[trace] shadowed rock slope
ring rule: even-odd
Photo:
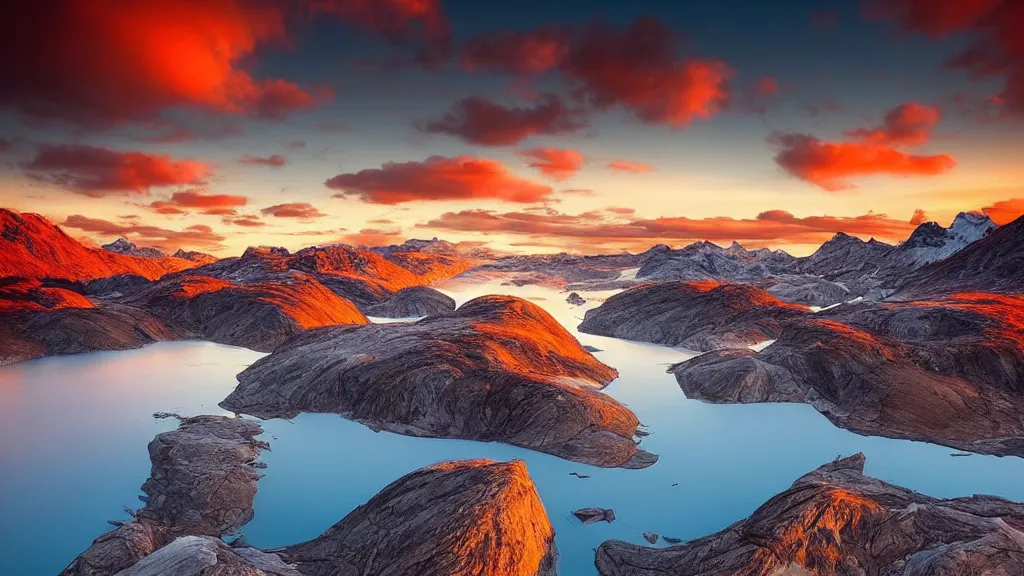
[[[635,414],[599,390],[618,375],[616,371],[595,359],[543,309],[525,300],[504,296],[485,296],[468,302],[452,313],[428,317],[415,323],[325,328],[300,334],[238,375],[239,385],[220,405],[224,408],[265,418],[291,417],[301,412],[333,412],[380,430],[418,436],[500,441],[599,466],[637,468],[652,465],[657,456],[638,449],[634,438],[638,424]]]
[[[0,280],[0,366],[43,356],[80,353],[103,350],[117,350],[137,348],[156,341],[175,339],[180,335],[158,318],[138,308],[110,303],[95,304],[92,300],[78,293],[62,288],[46,286],[36,279],[7,278]]]
[[[365,307],[364,311],[370,316],[392,318],[403,318],[420,317],[435,314],[441,314],[455,310],[456,304],[452,298],[434,289],[423,286],[415,286],[400,290],[387,300],[378,304]]]
[[[596,308],[587,311],[579,330],[586,333],[650,342],[671,346],[680,346],[699,351],[738,346],[748,346],[776,338],[788,324],[810,313],[805,306],[784,303],[761,289],[746,285],[722,284],[713,281],[697,282],[682,282],[668,281],[641,285],[612,296]]]
[[[935,301],[849,305],[805,318],[787,328],[772,345],[757,353],[746,349],[718,350],[669,368],[688,397],[715,402],[808,402],[838,426],[863,434],[928,441],[980,453],[1024,456],[1024,296],[966,293]]]
[[[70,237],[59,228],[38,214],[20,213],[0,208],[0,278],[9,276],[84,281],[127,273],[137,274],[148,279],[155,279],[171,272],[193,267],[196,263],[186,259],[170,257],[149,258],[116,253],[96,248],[88,248]]]
[[[331,325],[364,324],[369,322],[353,303],[336,295],[309,275],[295,272],[287,272],[274,275],[272,280],[248,284],[238,284],[216,278],[191,275],[176,275],[146,286],[122,301],[127,304],[149,311],[189,338],[197,338],[264,351],[271,351],[291,336],[303,330]]]
[[[317,538],[305,543],[273,551],[307,576],[360,576],[366,574],[411,576],[554,576],[556,552],[553,529],[523,461],[500,463],[484,460],[471,460],[435,464],[408,474],[390,485]]]
[[[792,487],[770,499],[747,518],[715,534],[668,548],[654,549],[618,541],[604,542],[596,552],[596,566],[601,576],[719,576],[732,575],[755,576],[947,576],[1024,574],[1024,505],[989,496],[977,496],[944,500],[930,497],[863,475],[864,455],[858,454],[823,466],[797,480]]]
[[[1010,223],[991,231],[988,235],[948,258],[923,267],[908,277],[892,299],[905,300],[926,297],[932,298],[956,292],[977,292],[1024,293],[1024,216]]]

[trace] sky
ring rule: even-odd
[[[691,0],[665,1],[293,0],[43,0],[4,3],[0,19],[0,207],[43,214],[76,238],[101,245],[123,235],[140,245],[235,256],[252,244],[299,248],[314,244],[384,245],[431,236],[505,253],[608,253],[704,240],[807,254],[838,232],[898,243],[923,221],[948,225],[960,211],[983,211],[1002,224],[1024,212],[1024,0]]]

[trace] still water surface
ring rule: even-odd
[[[639,471],[595,468],[501,444],[415,438],[377,432],[334,415],[313,414],[263,422],[265,438],[273,447],[260,458],[268,464],[255,500],[256,518],[243,530],[249,543],[268,548],[313,538],[401,475],[437,461],[468,458],[525,459],[555,528],[562,575],[593,574],[593,550],[603,539],[616,538],[641,543],[643,530],[687,540],[716,531],[750,514],[761,502],[790,485],[800,475],[841,454],[866,453],[868,474],[935,496],[947,497],[986,493],[1024,501],[1024,459],[983,456],[952,458],[950,449],[924,443],[864,437],[835,428],[809,405],[712,405],[686,399],[665,367],[693,356],[687,351],[575,333],[583,312],[611,293],[583,293],[591,300],[581,309],[566,304],[564,294],[541,286],[447,285],[443,289],[460,303],[483,293],[508,293],[531,299],[549,311],[584,343],[603,350],[594,354],[621,374],[605,391],[631,408],[652,433],[642,445],[662,457],[654,467]],[[150,471],[146,445],[156,433],[173,428],[175,421],[154,421],[153,411],[175,411],[186,415],[225,413],[215,405],[235,387],[235,374],[264,355],[244,349],[201,342],[171,342],[136,350],[43,359],[0,368],[0,574],[55,574],[109,526],[106,519],[126,519],[122,506],[139,507],[138,490]],[[580,527],[570,511],[589,505],[616,509],[617,522]],[[568,474],[574,471],[592,477],[580,480]]]

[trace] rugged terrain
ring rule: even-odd
[[[121,254],[98,248],[87,248],[38,214],[20,213],[0,208],[0,277],[16,277],[84,281],[127,273],[137,274],[148,279],[156,279],[168,273],[193,267],[196,263],[187,259],[171,257],[153,258]]]
[[[430,316],[416,323],[329,328],[309,331],[294,338],[238,375],[239,385],[220,405],[224,408],[261,417],[290,417],[302,412],[333,412],[375,428],[410,435],[504,442],[599,466],[637,468],[652,465],[657,457],[638,448],[634,439],[638,424],[635,414],[599,390],[618,375],[616,371],[595,359],[543,309],[527,301],[509,296],[485,296],[468,302],[454,312]]]
[[[837,425],[859,433],[927,441],[981,453],[1024,456],[1024,297],[981,293],[965,293],[934,301],[867,303],[848,305],[807,317],[789,325],[771,345],[757,353],[747,349],[718,350],[671,367],[686,396],[713,402],[807,402]]]
[[[640,285],[612,296],[596,308],[587,311],[578,329],[582,332],[681,347],[701,351],[740,346],[748,346],[777,338],[787,326],[811,312],[807,307],[783,302],[761,289],[748,285],[719,283],[715,281],[689,282],[668,281]]]
[[[667,548],[654,549],[618,541],[604,542],[596,552],[596,567],[602,576],[699,576],[738,575],[763,576],[801,575],[830,576],[920,576],[1007,575],[1024,573],[1024,505],[989,496],[946,499],[933,498],[863,475],[864,457],[860,454],[825,465],[797,480],[790,488],[769,500],[748,517],[715,534]]]
[[[554,531],[523,461],[501,463],[484,460],[442,462],[401,477],[314,540],[280,549],[264,551],[241,544],[227,545],[220,537],[237,531],[254,516],[253,502],[260,476],[255,462],[261,450],[270,447],[254,437],[262,431],[258,424],[242,419],[213,416],[183,418],[177,430],[160,434],[148,445],[153,471],[143,487],[145,505],[128,521],[98,538],[65,568],[61,576],[215,576],[356,576],[366,574],[453,576],[487,575],[552,576],[555,572]]]

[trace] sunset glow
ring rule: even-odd
[[[896,243],[927,218],[946,226],[959,211],[982,210],[1002,225],[1024,213],[1020,151],[1024,149],[1024,49],[1017,39],[1024,15],[1019,2],[871,0],[822,7],[802,2],[782,9],[748,3],[633,3],[590,13],[587,7],[505,4],[483,11],[463,0],[364,2],[349,0],[64,2],[60,11],[24,2],[4,7],[1,41],[7,78],[0,90],[0,183],[5,207],[44,215],[74,237],[102,245],[122,235],[142,246],[203,251],[220,257],[239,254],[251,244],[297,248],[312,244],[382,245],[436,236],[508,253],[639,251],[659,242],[675,246],[699,240],[778,248],[803,256],[837,232]]]

